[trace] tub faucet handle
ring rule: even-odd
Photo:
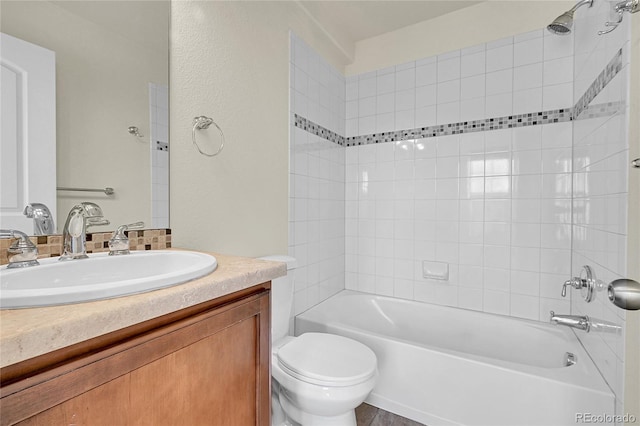
[[[561,293],[561,297],[566,297],[568,286],[580,291],[580,294],[587,303],[591,302],[595,297],[596,289],[601,287],[601,281],[597,279],[594,272],[590,266],[586,265],[582,269],[579,276],[570,279],[564,282]]]
[[[561,295],[562,297],[566,297],[567,291],[567,285],[576,289],[580,289],[582,285],[581,280],[580,278],[576,277],[572,278],[572,279],[565,281],[562,287]]]

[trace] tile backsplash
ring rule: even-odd
[[[130,250],[155,250],[171,248],[171,229],[146,229],[148,230],[130,231],[126,231],[130,241]],[[31,236],[30,239],[38,248],[38,258],[43,258],[60,256],[62,249],[63,237],[59,234],[55,235]],[[87,233],[87,253],[109,252],[108,242],[114,232]],[[9,239],[0,239],[0,265],[8,264],[7,251],[13,240]]]

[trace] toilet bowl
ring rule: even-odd
[[[295,275],[295,259],[285,256],[270,256],[262,259],[287,262],[288,276],[273,280],[271,293],[272,337],[272,424],[280,426],[293,424],[308,425],[347,426],[356,425],[355,408],[363,402],[374,387],[377,376],[377,359],[372,350],[360,342],[341,336],[324,333],[306,333],[296,337],[288,335],[293,304],[293,286]]]
[[[372,350],[360,343],[344,337],[323,333],[307,333],[295,338],[286,338],[272,349],[272,376],[280,388],[279,401],[288,418],[302,425],[355,425],[355,408],[363,402],[373,388],[377,375],[377,363],[375,355]]]

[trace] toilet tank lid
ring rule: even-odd
[[[261,257],[258,259],[263,260],[274,261],[286,263],[287,267],[287,270],[291,270],[296,268],[297,264],[297,260],[294,258],[290,256],[284,255],[270,255],[268,256]]]

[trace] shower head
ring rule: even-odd
[[[574,11],[570,10],[557,17],[552,23],[547,26],[547,29],[552,33],[558,35],[568,35],[571,31],[573,23],[573,15]]]
[[[558,35],[566,35],[570,34],[573,23],[573,17],[575,10],[582,6],[588,4],[590,8],[593,4],[593,0],[582,0],[576,4],[573,8],[557,17],[552,23],[547,26],[547,29],[552,33]]]

